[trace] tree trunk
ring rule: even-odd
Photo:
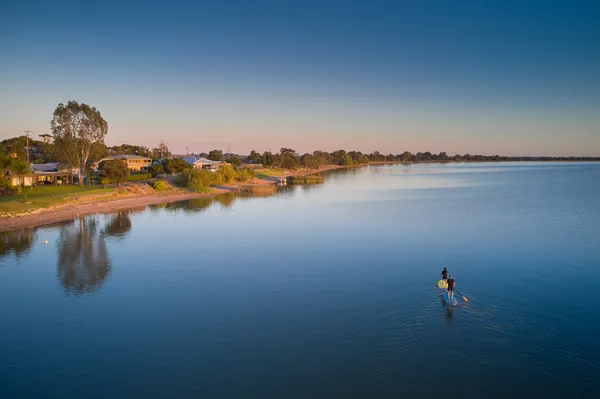
[[[84,182],[83,181],[83,171],[84,169],[80,167],[78,170],[79,182],[77,183],[82,186]]]

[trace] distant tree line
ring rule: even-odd
[[[52,134],[39,135],[44,140],[38,140],[32,137],[21,136],[0,141],[0,194],[11,194],[19,190],[10,184],[9,173],[19,177],[20,186],[24,184],[23,177],[32,173],[28,163],[39,163],[58,162],[77,171],[79,176],[90,176],[90,161],[98,161],[109,155],[125,154],[149,157],[154,161],[151,168],[152,174],[169,173],[178,173],[189,169],[190,165],[181,158],[174,157],[168,147],[163,143],[154,148],[127,144],[115,146],[106,146],[104,140],[108,132],[108,124],[97,109],[84,103],[70,101],[65,104],[60,103],[55,110],[50,124]],[[274,153],[267,151],[262,153],[252,150],[249,155],[224,154],[222,150],[214,149],[198,155],[216,161],[226,161],[237,169],[244,163],[261,164],[267,167],[288,169],[307,168],[314,169],[328,165],[352,166],[380,162],[493,162],[516,161],[600,161],[600,157],[513,157],[464,154],[449,155],[445,152],[436,153],[426,152],[413,153],[406,151],[401,154],[382,154],[377,151],[367,154],[357,151],[336,150],[331,153],[317,150],[311,153],[300,154],[290,148],[281,148],[279,152]],[[102,169],[105,176],[110,175],[120,181],[127,177],[124,169],[106,163]]]

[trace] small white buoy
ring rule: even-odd
[[[48,244],[48,243],[47,239],[45,242],[44,240],[44,244]]]

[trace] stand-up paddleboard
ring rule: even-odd
[[[447,286],[447,281],[443,280],[439,280],[437,284],[437,286],[441,289],[447,289],[448,285]]]
[[[455,295],[454,296],[453,298],[449,298],[449,294],[447,291],[443,296],[446,303],[451,306],[456,306],[458,302]]]

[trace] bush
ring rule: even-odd
[[[152,174],[148,173],[144,174],[140,174],[130,175],[127,180],[130,181],[136,181],[145,180],[149,179],[153,177]]]
[[[227,164],[222,166],[221,166],[216,173],[222,177],[224,183],[229,184],[229,183],[233,183],[236,179],[237,175],[237,173],[233,167],[233,166]]]
[[[160,181],[156,181],[153,185],[153,188],[157,191],[165,191],[169,190],[169,186],[166,182],[162,181],[158,180]]]
[[[129,174],[129,170],[125,162],[121,160],[108,160],[100,163],[99,168],[99,172],[101,177],[110,179],[110,181],[117,183],[118,187],[122,183],[128,180]]]
[[[100,177],[99,182],[100,180],[100,184],[104,185],[111,184],[112,182],[112,180],[110,178],[106,177]]]
[[[164,170],[168,173],[178,173],[188,169],[192,168],[190,164],[187,163],[184,159],[180,158],[167,159],[164,165]]]
[[[7,180],[0,177],[0,195],[15,195],[19,193],[19,188],[21,187],[15,187],[11,186],[10,182]]]
[[[190,169],[186,169],[177,176],[175,181],[178,186],[184,187],[189,189],[195,192],[207,192],[210,186],[215,185],[217,180],[215,173],[205,170]]]
[[[242,162],[240,158],[233,156],[232,158],[231,156],[228,162],[232,165],[237,167],[240,166],[241,166]]]
[[[237,174],[236,180],[242,182],[244,182],[252,179],[255,178],[256,174],[254,170],[247,168],[239,168],[236,170]]]

